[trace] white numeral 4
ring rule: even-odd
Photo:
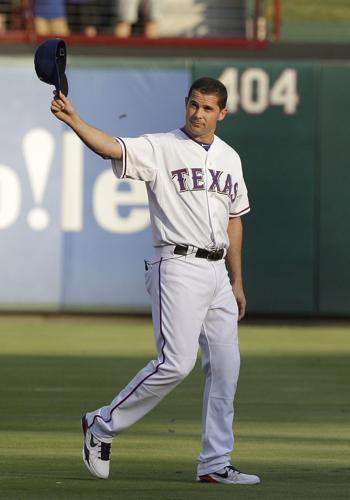
[[[295,114],[297,106],[299,102],[299,97],[297,91],[297,74],[296,70],[292,69],[285,69],[280,76],[276,81],[271,90],[270,95],[270,103],[273,105],[278,105],[283,106],[285,114]]]

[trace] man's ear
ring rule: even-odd
[[[226,116],[228,112],[228,108],[226,107],[222,109],[219,114],[218,121],[222,121]]]
[[[186,97],[185,100],[185,107],[187,107],[188,101],[188,97]]]

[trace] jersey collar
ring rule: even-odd
[[[212,145],[214,141],[213,142],[209,144],[209,143],[202,142],[194,139],[188,134],[185,128],[186,127],[181,127],[180,129],[183,134],[184,134],[195,143],[201,146],[202,146],[205,151],[209,151],[209,149]],[[215,136],[214,139],[215,141]]]

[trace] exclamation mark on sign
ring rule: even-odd
[[[42,203],[53,158],[55,144],[52,136],[47,130],[38,128],[32,130],[26,134],[23,140],[23,152],[30,182],[36,207],[30,210],[27,217],[27,222],[31,228],[38,231],[43,230],[48,226],[50,219],[48,211],[40,206]]]

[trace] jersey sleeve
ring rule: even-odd
[[[241,161],[238,156],[238,162],[237,166],[239,170],[239,174],[238,179],[234,186],[233,191],[231,198],[229,217],[231,218],[235,217],[239,217],[249,212],[250,208],[247,189],[244,179],[242,169]]]
[[[119,178],[132,179],[144,181],[153,181],[156,175],[156,164],[154,146],[147,136],[143,136],[136,138],[115,138],[122,148],[122,160],[112,160],[112,168],[115,175]]]
[[[235,217],[239,217],[249,212],[250,210],[248,195],[247,189],[244,180],[243,175],[237,184],[235,188],[236,192],[234,199],[230,205],[230,210],[229,217],[231,218]]]

